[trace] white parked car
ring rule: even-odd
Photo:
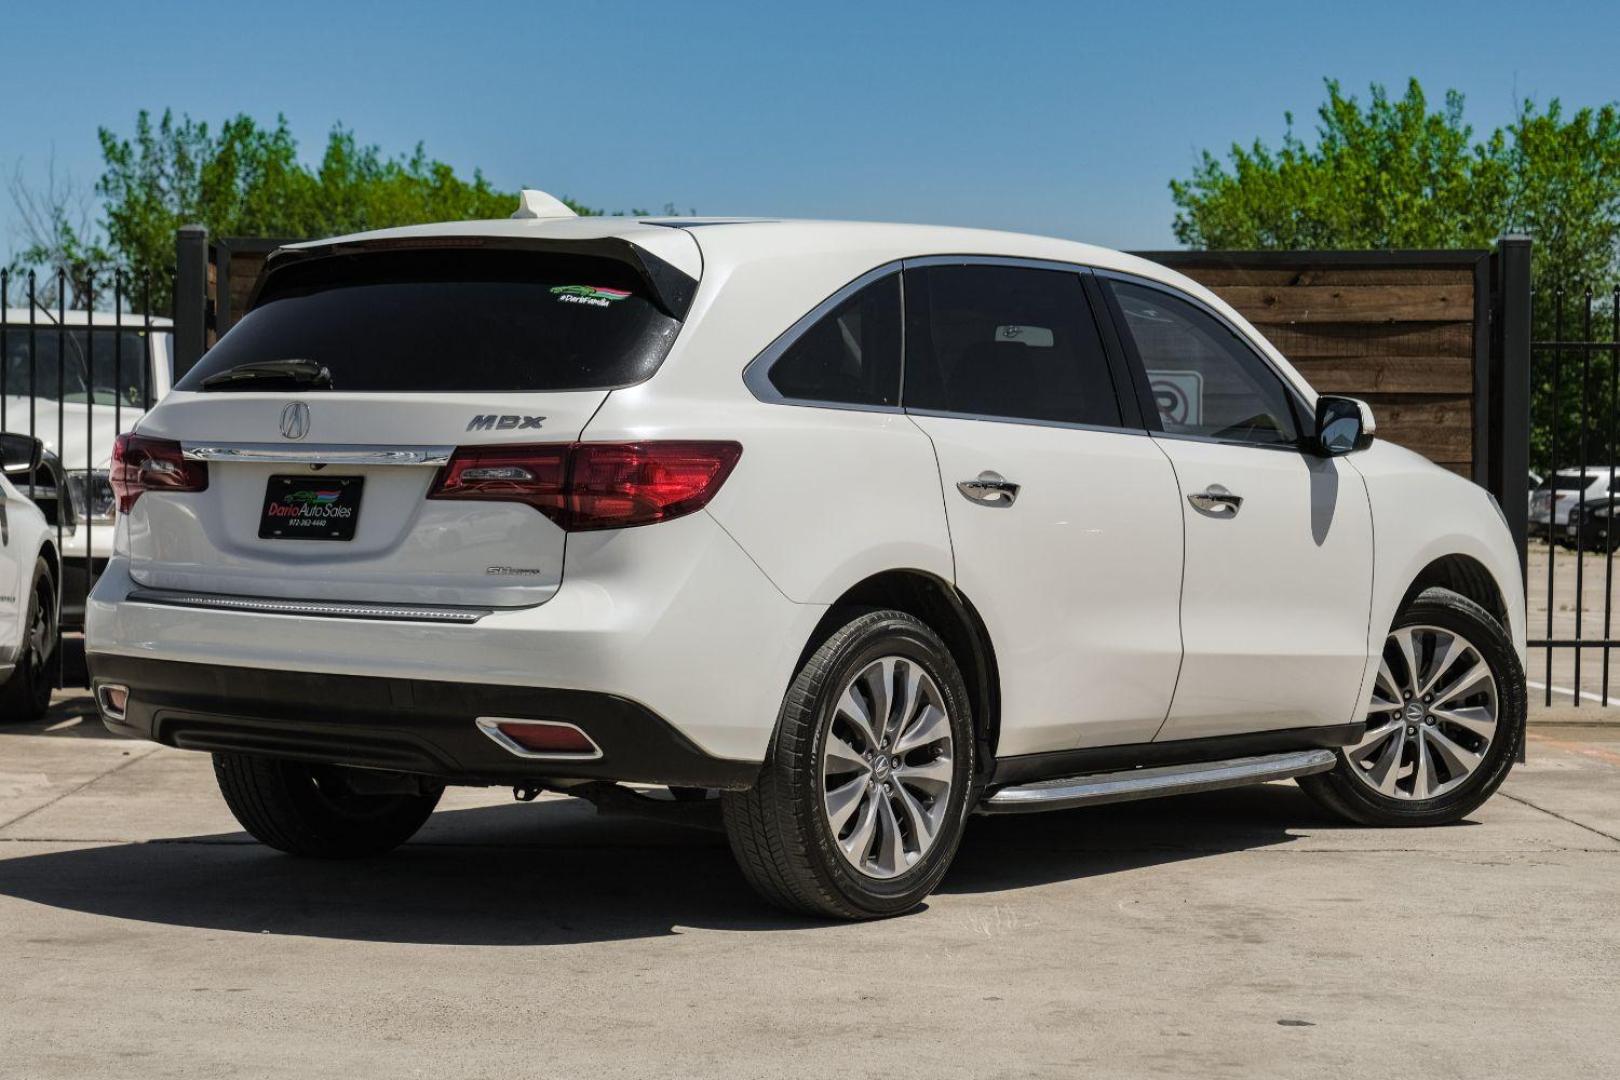
[[[1569,526],[1572,512],[1583,503],[1590,505],[1608,502],[1611,495],[1620,493],[1620,466],[1590,465],[1583,470],[1579,468],[1558,469],[1531,492],[1529,519],[1531,535],[1546,535],[1548,526]],[[1563,539],[1565,529],[1555,528],[1555,539]]]
[[[616,783],[718,790],[732,847],[749,881],[776,903],[826,915],[866,918],[910,909],[942,879],[969,815],[1051,809],[1297,776],[1322,803],[1361,823],[1430,825],[1467,815],[1501,784],[1522,741],[1524,620],[1518,556],[1488,493],[1374,436],[1365,405],[1316,394],[1278,352],[1211,292],[1157,264],[1074,242],[973,230],[873,224],[575,218],[537,192],[514,219],[398,229],[291,247],[273,257],[252,308],[120,445],[117,552],[90,600],[87,649],[99,703],[112,730],[212,753],[225,799],[248,832],[283,851],[320,856],[375,854],[411,837],[449,784],[647,800]]]
[[[65,617],[75,623],[81,615],[86,554],[97,572],[112,554],[114,508],[109,473],[112,444],[119,433],[131,430],[150,402],[158,400],[170,389],[172,370],[172,321],[162,317],[35,307],[31,324],[27,307],[6,309],[0,319],[0,360],[4,360],[0,394],[0,430],[38,437],[66,475],[70,507],[59,511],[53,473],[36,477],[33,484],[14,476],[14,484],[40,504],[53,524],[60,515],[67,524],[60,537],[64,566]]]
[[[58,640],[57,625],[60,609],[61,558],[54,545],[55,531],[41,510],[15,483],[40,468],[43,448],[39,440],[16,434],[0,434],[0,724],[38,719],[46,713],[54,683],[51,666]]]

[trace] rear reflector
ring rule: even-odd
[[[97,689],[97,699],[105,715],[116,720],[125,719],[129,692],[126,686],[115,684],[104,684]]]
[[[183,455],[181,444],[176,441],[152,438],[131,433],[117,435],[114,442],[109,482],[116,496],[118,513],[128,513],[140,496],[147,491],[200,492],[208,487],[208,468],[206,462],[188,460]]]
[[[585,531],[639,526],[681,517],[702,508],[717,492],[739,459],[743,448],[734,441],[651,441],[630,443],[591,443],[458,447],[431,490],[428,498],[520,502],[536,509],[567,531]]]
[[[566,722],[495,717],[479,717],[476,722],[478,727],[498,745],[519,757],[566,759],[594,759],[603,756],[599,748],[578,726]]]

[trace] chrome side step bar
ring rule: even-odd
[[[1237,787],[1328,771],[1336,764],[1337,752],[1327,749],[1316,749],[1217,761],[1100,773],[1038,782],[1003,788],[979,805],[978,812],[988,814],[1027,813]]]

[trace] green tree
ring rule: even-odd
[[[432,221],[506,217],[516,205],[516,193],[495,190],[477,169],[466,179],[446,163],[429,158],[420,144],[409,155],[387,156],[377,146],[361,144],[350,129],[333,127],[320,162],[312,168],[299,159],[297,143],[283,116],[269,128],[242,114],[217,127],[166,111],[156,120],[145,110],[137,115],[133,137],[125,138],[104,127],[99,132],[105,169],[95,188],[103,203],[107,248],[139,279],[151,275],[154,308],[166,311],[169,300],[168,270],[173,264],[175,230],[184,223],[202,223],[213,236],[313,237]],[[603,212],[565,199],[578,214],[591,215]]]
[[[1581,326],[1584,289],[1603,290],[1620,272],[1620,108],[1613,104],[1567,112],[1556,98],[1543,109],[1526,99],[1508,125],[1478,140],[1464,117],[1463,95],[1451,91],[1435,110],[1415,78],[1398,99],[1374,84],[1365,104],[1328,79],[1313,141],[1300,137],[1289,114],[1281,145],[1233,145],[1223,159],[1205,150],[1188,178],[1171,180],[1176,238],[1191,247],[1237,249],[1357,249],[1487,247],[1506,232],[1532,236],[1536,337],[1552,337],[1558,291],[1566,293],[1565,329]],[[1617,405],[1607,391],[1612,356],[1594,355],[1589,389],[1579,386],[1579,363],[1569,363],[1557,402],[1553,401],[1549,364],[1537,362],[1532,457],[1543,469],[1564,463],[1550,460],[1550,426],[1556,413],[1562,431],[1574,432],[1583,398],[1590,416],[1602,419]],[[1601,443],[1607,424],[1593,423],[1587,435],[1589,455],[1620,452]],[[1608,303],[1594,310],[1594,336],[1607,335]],[[1575,442],[1567,437],[1562,446],[1574,458]]]

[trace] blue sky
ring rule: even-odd
[[[1620,98],[1620,11],[1613,4],[1427,3],[999,3],[642,4],[605,0],[558,3],[223,3],[80,3],[9,5],[0,17],[0,177],[40,181],[54,152],[56,169],[87,189],[99,173],[98,124],[129,133],[137,109],[170,107],[212,121],[243,111],[266,121],[284,112],[307,155],[317,155],[335,121],[391,152],[424,147],[464,171],[479,166],[498,187],[536,186],[611,209],[672,203],[704,213],[888,219],[1011,228],[1134,248],[1172,246],[1169,178],[1188,173],[1200,149],[1281,136],[1286,109],[1308,128],[1328,75],[1362,92],[1374,80],[1398,89],[1415,74],[1437,102],[1446,87],[1464,91],[1477,132],[1505,121],[1516,95],[1593,105]],[[0,194],[0,254],[17,242],[9,199]]]

